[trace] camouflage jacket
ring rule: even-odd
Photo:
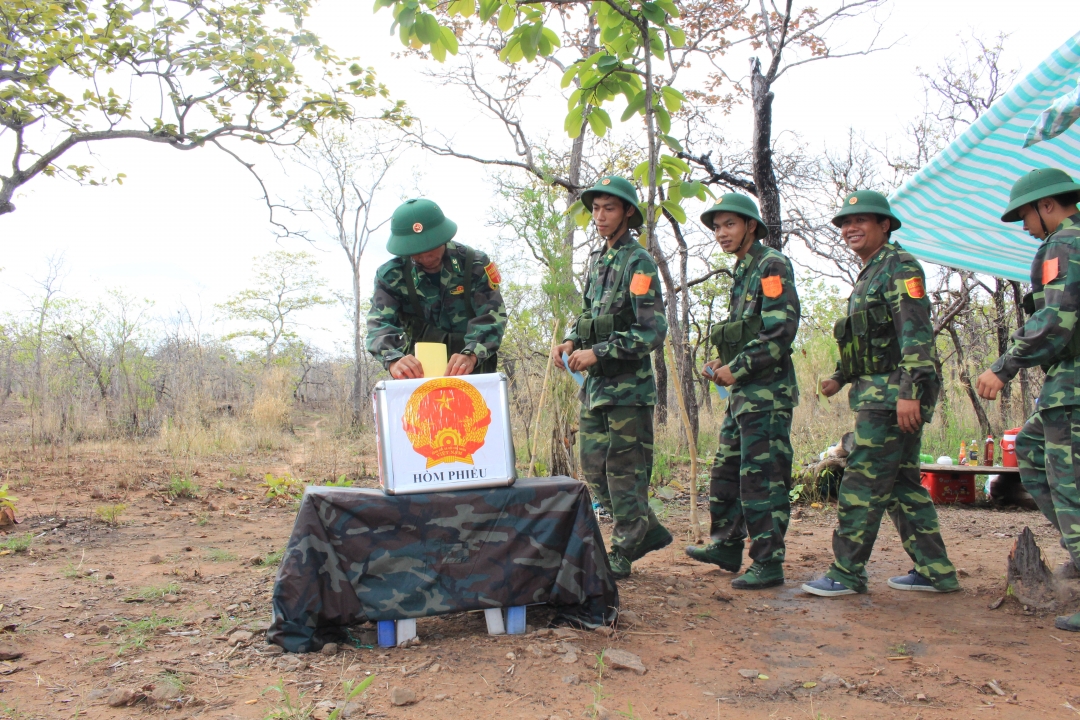
[[[640,358],[642,362],[637,372],[628,372],[612,377],[587,375],[578,396],[588,409],[604,406],[650,406],[656,404],[656,389],[650,353],[662,345],[667,334],[667,324],[657,268],[649,253],[627,232],[609,250],[605,245],[591,253],[588,279],[583,297],[584,316],[591,317],[600,315],[605,302],[613,292],[610,314],[618,314],[629,304],[634,319],[628,330],[613,332],[607,341],[594,344],[592,348],[597,356],[623,360]],[[574,341],[576,347],[580,347],[581,340],[574,325],[563,339]],[[618,272],[627,253],[628,265],[623,273]]]
[[[727,366],[737,381],[730,389],[731,395],[728,406],[733,417],[742,413],[794,408],[798,403],[798,387],[791,355],[791,345],[798,331],[801,309],[790,262],[786,256],[755,241],[746,255],[735,267],[729,306],[729,321],[742,320],[755,315],[761,315],[761,330]]]
[[[447,244],[438,285],[432,282],[428,275],[413,264],[412,274],[425,322],[443,331],[465,334],[464,352],[474,354],[482,362],[497,351],[502,341],[507,319],[504,303],[498,286],[500,277],[495,266],[483,252],[475,251],[471,301],[475,316],[470,319],[464,295],[464,269],[467,247],[451,241]],[[376,270],[374,291],[367,317],[366,349],[386,367],[393,361],[412,351],[403,315],[411,312],[411,303],[403,277],[405,258],[395,257]]]
[[[1077,325],[1077,316],[1080,311],[1080,214],[1074,214],[1062,223],[1037,250],[1031,269],[1032,298],[1034,302],[1034,310],[1021,329],[1013,334],[1011,348],[992,365],[991,370],[1004,382],[1008,382],[1023,368],[1042,366],[1047,373],[1039,399],[1039,409],[1080,405],[1080,357],[1071,357],[1068,349]]]
[[[849,315],[862,311],[873,305],[886,305],[891,315],[893,328],[900,347],[900,365],[892,372],[845,378],[839,363],[832,378],[842,385],[850,382],[849,405],[852,410],[875,409],[895,410],[898,399],[918,399],[923,420],[927,423],[931,421],[941,384],[937,366],[936,349],[930,313],[930,300],[926,297],[924,272],[916,259],[896,244],[887,242],[862,268],[848,302]]]

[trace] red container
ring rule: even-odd
[[[975,488],[975,475],[967,473],[933,472],[922,472],[921,477],[921,484],[928,490],[934,504],[974,503],[976,499]]]
[[[1015,446],[1016,438],[1022,428],[1015,428],[1006,431],[1003,435],[1001,443],[1002,461],[1002,466],[1007,467],[1018,467],[1015,452]]]

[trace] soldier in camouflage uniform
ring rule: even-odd
[[[1046,373],[1036,413],[1028,419],[1016,441],[1016,453],[1023,486],[1030,492],[1042,512],[1061,533],[1063,546],[1069,551],[1072,561],[1061,568],[1061,575],[1074,578],[1080,575],[1080,468],[1074,459],[1080,451],[1080,332],[1076,332],[1080,302],[1080,185],[1062,170],[1042,168],[1031,171],[1014,183],[1002,222],[1023,221],[1024,230],[1042,241],[1031,266],[1032,292],[1024,300],[1029,316],[1023,328],[1014,333],[1011,348],[977,379],[977,391],[982,398],[995,400],[999,391],[1023,368],[1041,366]],[[1080,632],[1080,613],[1071,617],[1058,617],[1056,625],[1060,629]]]
[[[630,574],[632,561],[671,543],[672,537],[649,508],[647,496],[653,461],[653,415],[657,393],[649,354],[664,343],[667,327],[656,265],[629,230],[643,225],[635,187],[622,177],[606,177],[581,195],[584,205],[593,215],[596,229],[606,243],[593,253],[583,299],[584,311],[560,345],[553,348],[554,363],[563,370],[562,354],[567,352],[569,369],[588,372],[579,395],[582,402],[579,431],[582,470],[593,494],[614,519],[609,562],[614,577],[621,580]]]
[[[844,384],[851,383],[849,405],[856,414],[855,448],[848,457],[838,499],[838,526],[833,535],[834,562],[825,577],[802,585],[803,591],[825,597],[867,592],[866,567],[885,511],[889,513],[915,566],[908,575],[889,578],[889,588],[908,591],[949,592],[960,589],[955,569],[947,556],[934,506],[927,490],[921,485],[920,462],[922,426],[931,420],[940,388],[933,331],[923,269],[911,255],[890,241],[891,233],[902,226],[885,197],[873,190],[850,193],[832,222],[840,228],[842,237],[864,264],[848,302],[848,315],[837,322],[833,332],[840,346],[841,359],[834,375],[821,383],[821,393],[827,397],[836,394]]]
[[[713,231],[724,252],[737,257],[730,297],[728,321],[714,327],[711,339],[721,357],[706,364],[702,374],[722,386],[730,387],[730,397],[720,431],[719,446],[712,466],[710,490],[711,544],[701,548],[690,546],[684,550],[689,557],[736,573],[740,569],[747,533],[751,539],[749,553],[753,563],[749,570],[731,583],[737,589],[763,589],[784,583],[785,536],[790,516],[789,490],[793,453],[790,441],[792,410],[798,403],[798,389],[790,351],[800,323],[800,306],[790,262],[783,254],[758,242],[769,233],[751,198],[730,192],[701,216],[702,223]]]
[[[450,355],[445,375],[496,372],[497,351],[504,335],[507,316],[499,286],[501,279],[495,264],[484,253],[451,241],[457,230],[456,224],[444,216],[438,205],[427,199],[413,199],[396,208],[391,220],[391,236],[386,249],[396,257],[378,268],[367,323],[367,350],[397,379],[423,377],[423,368],[413,353],[415,342],[446,343]]]

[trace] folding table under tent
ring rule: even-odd
[[[904,223],[896,237],[905,249],[924,261],[1024,282],[1030,281],[1030,265],[1040,241],[1024,232],[1020,223],[1006,224],[1000,221],[1012,184],[1024,173],[1038,167],[1058,167],[1080,180],[1080,80],[1080,35],[1079,31],[988,109],[968,129],[890,196],[890,203]]]

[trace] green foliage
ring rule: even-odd
[[[266,567],[275,567],[279,565],[284,555],[284,549],[277,550],[267,553],[265,557],[260,560],[259,565]]]
[[[13,515],[16,511],[16,507],[15,502],[18,498],[10,495],[8,492],[9,485],[5,484],[0,487],[0,509],[6,508],[10,510]]]
[[[805,487],[801,482],[793,486],[789,491],[789,502],[792,504],[797,504],[802,497]]]
[[[158,599],[168,595],[178,595],[182,589],[177,582],[171,582],[163,586],[145,586],[136,590],[133,594],[126,597],[124,601],[130,601],[138,599],[147,600]]]
[[[120,517],[127,508],[126,504],[112,504],[99,506],[95,509],[95,513],[101,522],[114,527],[120,525]]]
[[[353,700],[364,693],[374,680],[376,676],[372,674],[360,681],[344,680],[342,683],[345,694],[344,704],[330,713],[328,720],[339,720],[344,709],[344,705]]]
[[[334,304],[336,300],[322,294],[325,290],[325,283],[316,273],[317,263],[315,257],[307,252],[275,251],[255,259],[255,287],[244,290],[217,306],[231,320],[252,325],[244,329],[228,334],[224,339],[250,338],[259,341],[263,346],[264,363],[270,364],[285,349],[294,352],[304,352],[295,329],[297,325],[297,314],[312,308]]]
[[[324,483],[324,486],[329,487],[353,487],[353,481],[349,479],[345,474],[343,474],[333,481]]]
[[[266,488],[265,494],[268,498],[276,500],[291,500],[299,497],[304,491],[304,483],[288,474],[279,477],[275,476],[271,473],[267,473],[263,483],[259,486]]]
[[[35,537],[31,531],[24,534],[14,535],[8,536],[0,541],[0,554],[13,554],[27,551],[32,545]]]
[[[285,686],[285,680],[280,678],[277,683],[265,689],[261,694],[265,695],[274,690],[278,695],[278,701],[276,706],[268,711],[264,718],[266,720],[309,720],[314,710],[314,703],[305,701],[306,693],[299,690],[295,703]]]
[[[320,118],[347,119],[354,115],[348,96],[369,97],[388,94],[375,80],[374,72],[349,59],[341,59],[304,25],[313,0],[272,0],[257,4],[212,0],[195,4],[173,0],[53,3],[46,0],[15,0],[0,3],[0,32],[5,49],[0,58],[0,75],[4,80],[2,122],[13,135],[10,177],[0,176],[0,214],[14,210],[10,202],[16,189],[39,175],[65,175],[90,184],[122,182],[124,175],[98,176],[90,165],[60,165],[61,156],[76,145],[118,138],[132,138],[187,149],[234,138],[258,143],[281,142],[291,130],[311,134]],[[313,71],[315,82],[308,83],[300,67]]]
[[[173,499],[184,498],[197,499],[200,488],[197,482],[192,477],[174,475],[170,478],[167,490],[169,497]]]
[[[229,562],[234,561],[238,558],[235,554],[228,551],[217,548],[208,548],[204,557],[212,562]]]
[[[117,652],[118,657],[132,651],[145,649],[147,640],[154,635],[159,627],[173,627],[181,623],[176,618],[168,617],[160,617],[153,613],[150,617],[137,620],[127,620],[121,623],[117,629],[123,638],[121,645]]]

